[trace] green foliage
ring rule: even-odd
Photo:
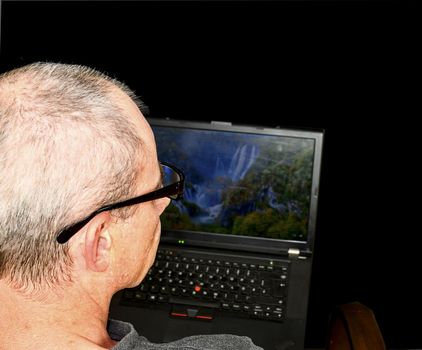
[[[170,229],[177,230],[181,229],[188,230],[192,230],[196,229],[196,225],[191,222],[190,217],[186,214],[182,214],[178,209],[178,208],[173,205],[169,205],[161,216],[161,224],[164,229]]]
[[[307,234],[306,230],[307,226],[307,218],[301,219],[292,213],[289,213],[280,221],[270,227],[268,231],[268,237],[275,238],[291,239],[292,240],[303,239]]]
[[[265,236],[268,228],[275,224],[278,218],[278,214],[272,209],[267,209],[261,212],[253,212],[243,217],[239,216],[235,218],[233,228],[233,233],[240,235],[253,235]]]
[[[306,237],[306,220],[298,218],[295,214],[290,213],[281,217],[279,213],[272,209],[267,209],[261,212],[253,212],[243,217],[239,216],[235,218],[233,228],[233,234],[242,235],[256,235],[269,238],[275,238],[290,239],[294,240]]]
[[[201,214],[203,211],[199,206],[194,203],[186,201],[183,201],[183,204],[190,214],[194,216]]]

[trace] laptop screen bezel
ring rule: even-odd
[[[299,249],[302,254],[311,254],[313,250],[315,235],[321,166],[323,138],[324,130],[315,130],[291,128],[274,128],[246,125],[234,125],[229,122],[212,122],[192,121],[168,119],[148,118],[148,121],[152,127],[163,127],[232,132],[269,135],[301,138],[305,138],[314,140],[314,153],[309,218],[307,241],[295,241],[246,236],[228,235],[227,234],[172,230],[162,228],[161,239],[161,243],[166,243],[187,246],[230,249],[235,251],[256,252],[275,254],[286,254],[292,248]]]

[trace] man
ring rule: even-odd
[[[81,66],[46,63],[36,63],[0,75],[0,332],[1,336],[0,349],[213,349],[259,349],[246,337],[223,335],[190,337],[168,344],[153,344],[137,334],[130,324],[108,319],[109,303],[114,293],[124,288],[138,285],[146,275],[154,260],[160,236],[160,216],[172,198],[180,196],[183,189],[183,176],[176,168],[158,163],[153,133],[142,113],[143,105],[126,86],[94,70]]]

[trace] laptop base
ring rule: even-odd
[[[110,314],[110,318],[124,321],[133,324],[138,333],[154,343],[160,343],[173,341],[187,336],[213,334],[232,334],[244,336],[249,336],[255,344],[262,347],[266,350],[298,350],[304,348],[303,340],[304,336],[301,331],[305,328],[304,320],[300,320],[288,319],[281,323],[279,322],[240,318],[222,315],[220,310],[214,310],[213,319],[209,321],[200,320],[193,317],[183,318],[170,317],[173,309],[171,305],[157,307],[145,308],[121,305],[120,300],[122,296],[122,292],[118,292],[114,297],[111,304]]]

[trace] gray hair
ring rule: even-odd
[[[36,291],[45,286],[52,287],[71,282],[72,263],[67,244],[61,245],[56,242],[56,236],[61,229],[80,220],[101,206],[126,198],[134,191],[135,181],[140,170],[140,146],[142,142],[135,132],[133,124],[120,106],[116,97],[116,86],[125,92],[141,107],[141,103],[125,85],[97,71],[83,66],[49,63],[34,63],[0,75],[0,277],[17,289],[24,291]]]

